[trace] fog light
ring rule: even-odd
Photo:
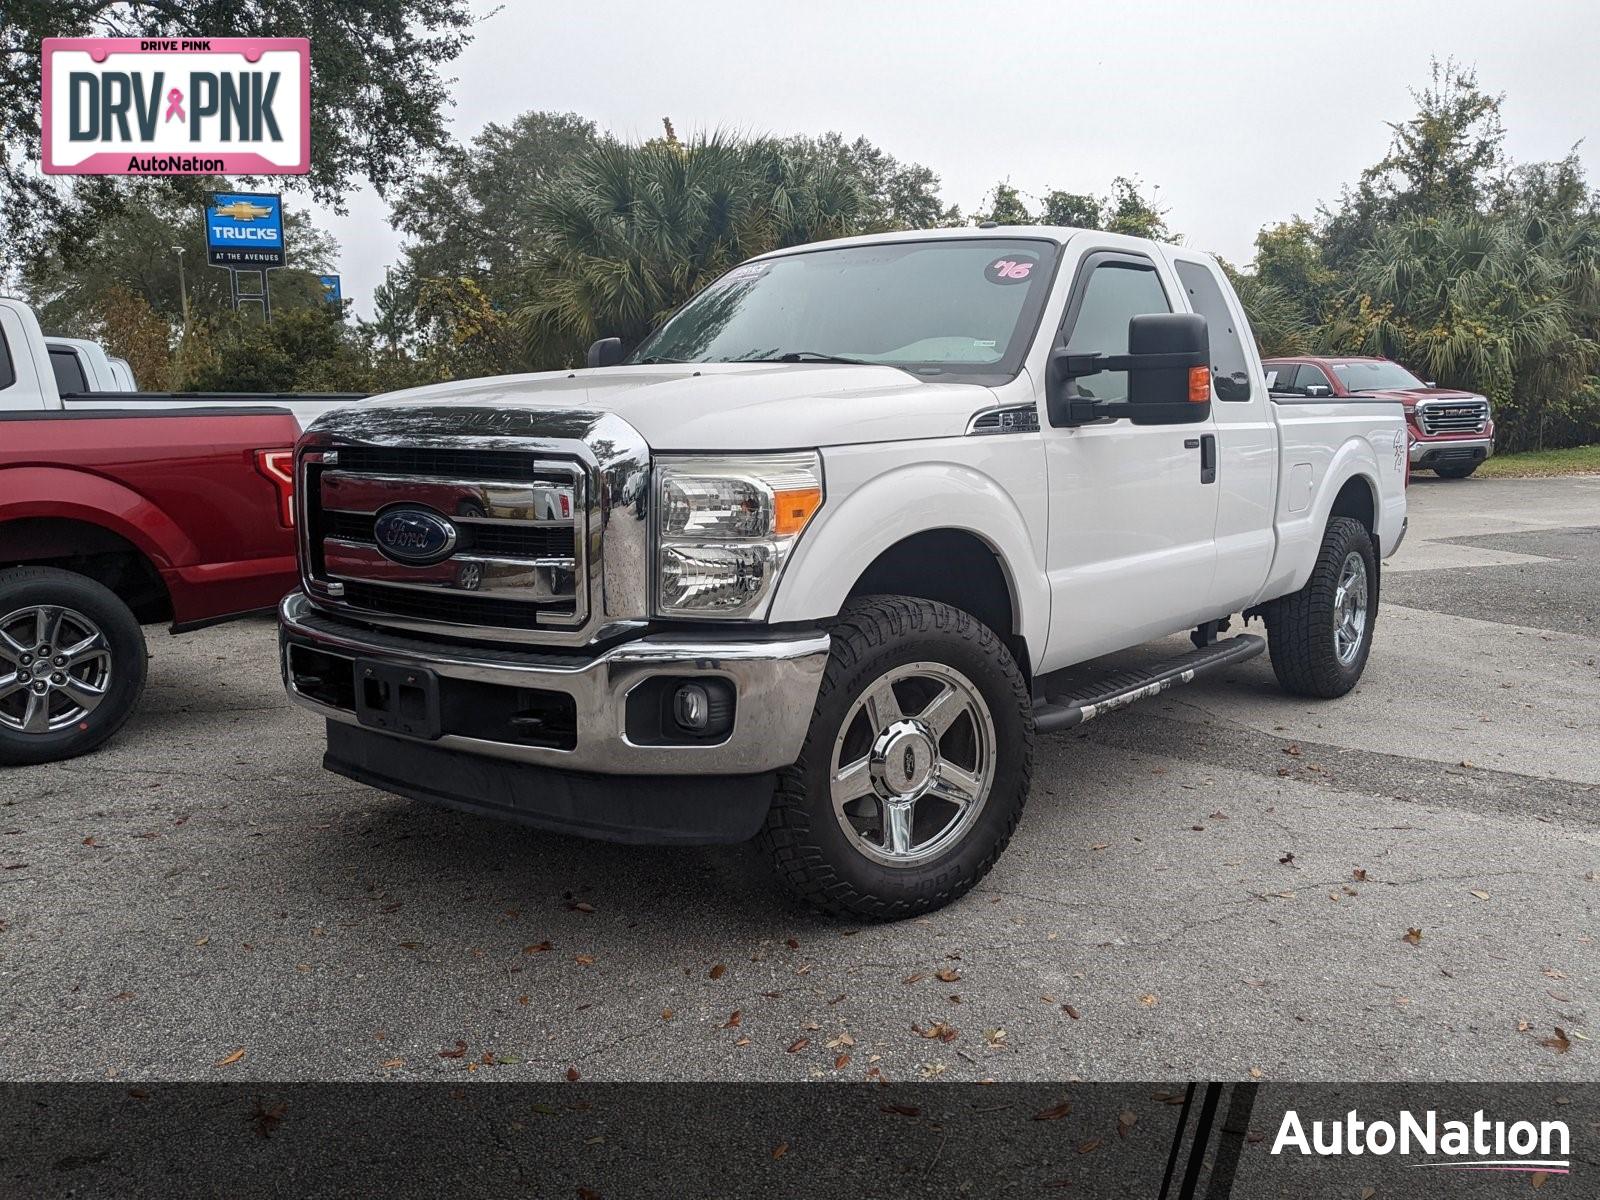
[[[710,698],[705,687],[697,683],[689,683],[678,687],[674,697],[674,714],[677,724],[683,729],[697,733],[705,731],[710,721]]]

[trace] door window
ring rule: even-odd
[[[1321,368],[1307,364],[1302,364],[1297,374],[1295,391],[1301,395],[1305,395],[1309,386],[1327,387],[1332,393],[1332,383],[1328,376]]]
[[[1128,323],[1134,315],[1173,311],[1154,267],[1114,259],[1094,265],[1065,348],[1074,353],[1120,355],[1128,353]],[[1115,401],[1127,400],[1128,393],[1128,372],[1102,372],[1077,378],[1074,382],[1078,396]]]

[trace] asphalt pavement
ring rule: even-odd
[[[321,771],[319,724],[282,698],[271,622],[255,619],[175,638],[151,628],[152,678],[142,710],[108,748],[87,758],[0,775],[0,1080],[746,1079],[1035,1080],[1595,1079],[1596,906],[1600,896],[1600,479],[1414,481],[1410,537],[1386,571],[1375,647],[1362,686],[1341,701],[1310,703],[1280,693],[1265,657],[1041,743],[1033,793],[1012,846],[977,891],[939,914],[890,926],[838,924],[791,905],[750,848],[662,849],[613,846],[541,834],[388,796]]]

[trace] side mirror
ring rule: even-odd
[[[1080,424],[1097,419],[1126,417],[1135,425],[1189,424],[1205,420],[1211,411],[1211,380],[1208,331],[1205,318],[1195,313],[1138,314],[1130,319],[1127,355],[1072,354],[1063,348],[1053,352],[1050,359],[1048,406],[1052,423],[1059,426]],[[1105,371],[1128,371],[1129,391],[1127,401],[1106,401],[1066,395],[1066,384],[1072,379]]]
[[[598,339],[590,345],[586,354],[586,367],[593,368],[615,366],[623,360],[623,345],[621,339],[616,337]]]
[[[1325,398],[1333,395],[1331,386],[1325,385],[1313,385],[1307,385],[1304,391],[1304,395],[1308,398]]]
[[[1424,386],[1430,389],[1435,389],[1439,386],[1436,381],[1425,381]]]

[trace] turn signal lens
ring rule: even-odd
[[[1205,403],[1210,400],[1211,392],[1211,379],[1209,369],[1203,366],[1194,366],[1189,369],[1188,390],[1188,401],[1192,403]]]
[[[822,490],[816,487],[774,491],[774,533],[781,535],[792,535],[801,532],[822,503]]]

